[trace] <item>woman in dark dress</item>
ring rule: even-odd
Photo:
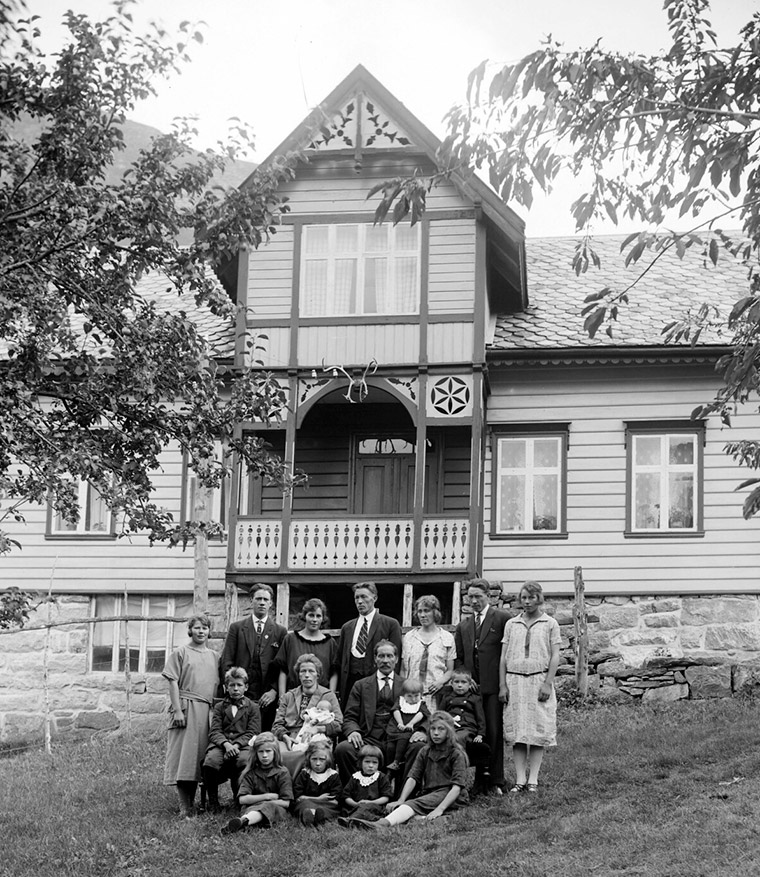
[[[312,598],[305,602],[299,614],[296,629],[285,636],[276,657],[275,662],[279,670],[279,695],[281,699],[286,692],[298,686],[300,681],[296,669],[296,662],[301,655],[308,653],[319,658],[323,668],[317,684],[336,692],[338,679],[338,649],[336,640],[322,630],[330,624],[326,606],[319,598]]]

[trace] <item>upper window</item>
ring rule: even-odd
[[[92,615],[94,619],[113,619],[121,615],[143,616],[144,620],[123,621],[113,620],[103,620],[93,623],[90,641],[90,669],[96,672],[120,672],[124,670],[128,652],[130,671],[144,673],[160,673],[169,654],[179,646],[188,643],[186,621],[171,622],[166,617],[192,616],[193,604],[191,596],[129,595],[126,599],[122,596],[103,595],[93,598]]]
[[[354,316],[384,314],[413,314],[419,311],[420,267],[420,239],[419,226],[357,224],[306,224],[303,229],[300,292],[301,316]]]
[[[627,423],[628,485],[627,533],[649,535],[664,534],[681,535],[701,532],[702,454],[704,435],[704,424],[686,425],[660,423]]]
[[[494,467],[493,531],[495,535],[541,536],[562,535],[566,534],[566,499],[565,478],[568,431],[565,427],[543,432],[514,431],[509,435],[495,434],[493,451]]]
[[[88,482],[80,480],[78,484],[78,496],[79,518],[76,523],[65,520],[61,513],[53,510],[50,516],[49,535],[58,536],[113,536],[113,521],[112,514],[98,490]]]

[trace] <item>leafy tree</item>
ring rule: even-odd
[[[186,22],[174,38],[155,25],[145,33],[135,32],[127,1],[115,4],[113,15],[100,23],[69,11],[67,44],[56,57],[43,57],[37,47],[38,24],[19,0],[0,0],[0,345],[0,496],[4,501],[0,519],[22,519],[24,503],[47,501],[69,521],[76,521],[78,480],[88,480],[123,521],[123,532],[147,530],[151,538],[184,542],[200,527],[213,534],[213,525],[196,524],[181,528],[151,497],[151,474],[159,468],[161,451],[170,443],[180,444],[202,484],[215,487],[229,470],[233,452],[252,471],[288,484],[282,461],[270,455],[263,440],[241,438],[235,428],[241,421],[268,420],[285,402],[279,386],[255,364],[237,369],[216,360],[193,319],[199,311],[218,319],[219,325],[234,326],[235,308],[215,275],[231,264],[241,246],[255,248],[272,234],[287,205],[276,195],[277,184],[291,173],[289,159],[255,172],[239,191],[214,184],[221,170],[251,138],[247,128],[238,123],[223,155],[193,153],[188,144],[191,127],[180,122],[174,133],[156,138],[122,175],[114,174],[114,163],[124,146],[122,127],[136,103],[154,92],[156,82],[178,71],[189,59],[187,46],[203,36]],[[177,307],[163,308],[139,293],[140,279],[158,273],[178,296]],[[0,531],[0,554],[18,544]],[[223,460],[214,460],[214,445],[221,440],[226,452]]]
[[[570,176],[588,182],[587,190],[570,207],[580,236],[572,264],[578,274],[601,262],[590,236],[597,219],[640,221],[644,230],[628,237],[620,248],[626,264],[645,263],[700,250],[707,265],[721,258],[738,259],[747,266],[747,290],[724,319],[733,334],[733,352],[716,363],[724,382],[713,400],[695,411],[696,417],[716,413],[728,424],[738,405],[757,399],[760,382],[760,175],[758,145],[760,130],[760,15],[757,11],[742,29],[738,45],[720,49],[708,18],[709,0],[664,0],[672,44],[665,53],[650,57],[606,51],[598,41],[586,49],[568,52],[553,40],[515,63],[495,68],[484,63],[470,74],[467,105],[453,109],[448,116],[449,132],[439,156],[444,175],[473,168],[486,170],[491,183],[504,200],[530,207],[536,188],[548,193],[557,179]],[[388,181],[375,217],[382,221],[393,203],[393,221],[416,220],[424,207],[425,184],[418,178]],[[637,279],[624,289],[604,288],[586,297],[585,327],[592,337],[603,326],[611,336],[619,310],[635,292]],[[715,319],[715,303],[704,303],[688,318],[676,317],[666,329],[666,340],[697,341],[709,319]],[[760,469],[760,441],[727,443],[726,452],[752,468]],[[740,487],[753,487],[744,504],[745,518],[760,512],[760,478],[748,479]],[[677,217],[693,226],[684,232],[663,229]],[[725,224],[742,232],[726,232]]]

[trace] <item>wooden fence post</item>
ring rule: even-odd
[[[574,570],[574,578],[575,600],[573,608],[573,615],[575,638],[575,676],[577,689],[581,697],[586,698],[588,691],[588,640],[587,619],[585,605],[585,592],[582,571],[582,567],[576,566]]]
[[[131,698],[131,689],[132,683],[131,674],[130,649],[128,621],[124,621],[124,638],[125,660],[124,670],[125,674],[125,700],[127,727],[127,733],[130,737],[132,733]],[[126,581],[124,583],[124,611],[127,615],[129,610],[128,597],[128,585]]]

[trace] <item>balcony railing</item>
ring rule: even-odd
[[[276,519],[239,519],[236,526],[234,563],[235,569],[298,570],[413,570],[415,527],[411,518],[374,518],[354,517],[341,519],[299,519],[291,521],[288,533],[287,546],[283,544],[283,523]],[[433,517],[424,519],[420,535],[420,570],[455,570],[467,568],[469,551],[469,521],[465,518]]]

